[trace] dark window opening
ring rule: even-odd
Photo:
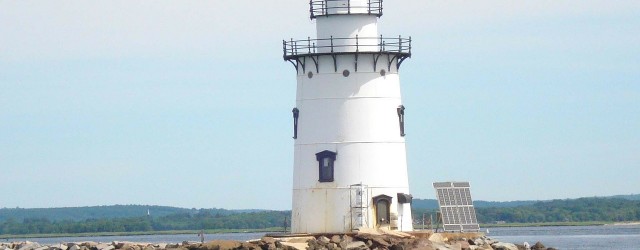
[[[319,164],[319,182],[334,182],[334,161],[335,163],[337,153],[330,151],[326,150],[316,154],[317,159]]]
[[[297,139],[298,125],[299,110],[296,108],[295,108],[292,110],[294,122],[294,130],[293,139]]]
[[[380,195],[373,198],[374,206],[375,206],[376,222],[378,226],[386,225],[390,224],[390,209],[391,201],[392,197],[384,195]]]
[[[404,119],[405,107],[402,105],[400,105],[397,109],[398,119],[399,117],[400,132],[400,134],[403,138],[405,135],[405,128],[404,124],[405,118]]]

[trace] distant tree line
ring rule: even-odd
[[[633,221],[640,221],[640,201],[636,200],[628,200],[616,198],[582,198],[573,200],[556,200],[545,202],[539,202],[530,206],[503,208],[477,208],[478,221],[488,223],[498,221],[521,223],[560,222],[577,222],[600,221],[614,222]]]
[[[631,200],[619,198],[582,198],[578,199],[543,201],[534,203],[530,205],[511,207],[475,207],[479,223],[493,223],[499,221],[510,223],[532,223],[555,222],[578,222],[601,221],[609,222],[640,221],[640,200]],[[421,223],[423,213],[432,215],[436,213],[438,209],[430,208],[414,208],[413,211],[415,223]]]
[[[1,223],[0,224],[0,235],[43,234],[82,233],[111,232],[138,232],[180,230],[221,229],[264,229],[274,227],[282,227],[286,218],[291,216],[290,212],[276,211],[265,211],[259,212],[237,213],[224,215],[220,214],[213,214],[204,210],[195,214],[187,213],[174,214],[156,218],[149,216],[122,218],[88,219],[81,221],[64,220],[60,221],[53,221],[43,218],[26,218],[21,221],[17,221],[11,218]]]
[[[0,220],[0,235],[45,234],[116,232],[134,232],[180,230],[247,229],[263,229],[283,226],[285,218],[290,219],[291,211],[230,210],[218,209],[187,209],[164,207],[155,207],[162,210],[167,215],[159,216],[139,216],[147,213],[147,206],[114,206],[112,211],[107,207],[65,208],[51,209],[48,214],[46,209],[37,209],[33,211],[26,209],[0,209],[0,214],[4,216]],[[531,203],[521,203],[531,205],[510,206],[482,207],[476,207],[477,216],[480,223],[492,223],[498,221],[510,223],[574,222],[603,221],[611,222],[634,221],[640,221],[640,200],[634,199],[612,198],[579,198],[581,199],[544,201]],[[424,213],[427,219],[436,214],[437,209],[433,202],[415,202],[413,208],[413,216],[416,224],[420,224]],[[106,216],[102,218],[89,218],[81,220],[73,220],[72,212],[78,212],[83,218],[97,210],[102,212],[99,216]],[[124,217],[118,217],[113,211],[126,212],[136,214],[136,216]],[[43,217],[28,217],[29,213],[40,215]]]

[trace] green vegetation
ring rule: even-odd
[[[512,206],[490,207],[476,207],[477,218],[480,223],[493,223],[497,222],[506,223],[532,223],[540,224],[551,223],[553,224],[577,222],[611,222],[640,221],[640,201],[620,198],[582,198],[578,199],[564,200],[541,201],[526,205],[511,207]],[[415,207],[413,212],[415,219],[421,221],[421,214],[435,214],[437,209],[433,208],[425,208]]]
[[[268,211],[241,213],[237,212],[225,215],[219,214],[212,214],[208,210],[202,209],[195,214],[187,213],[179,213],[156,218],[150,216],[122,218],[88,219],[81,221],[64,220],[60,221],[54,221],[42,218],[25,218],[21,223],[11,218],[0,224],[0,235],[50,234],[104,233],[125,232],[129,233],[138,232],[147,232],[177,230],[199,230],[203,229],[212,230],[234,229],[239,230],[250,230],[275,228],[284,225],[285,218],[289,218],[291,216],[290,212],[274,211]]]
[[[156,218],[176,214],[195,214],[202,211],[208,212],[212,214],[227,215],[244,211],[236,211],[221,209],[199,209],[201,210],[163,206],[124,205],[114,205],[112,206],[71,207],[67,208],[31,208],[27,209],[21,208],[4,208],[0,209],[0,222],[3,222],[10,218],[19,221],[32,218],[47,219],[53,221],[62,221],[66,220],[77,221],[82,221],[90,219],[127,218],[145,216],[148,212],[151,217]]]
[[[18,235],[38,235],[47,237],[73,235],[109,235],[193,233],[203,229],[210,233],[248,231],[280,231],[291,216],[291,211],[235,210],[213,209],[190,209],[155,206],[118,205],[94,207],[35,209],[6,208],[0,209],[0,238],[8,238]],[[640,221],[640,203],[639,194],[626,196],[585,198],[566,200],[499,202],[480,202],[476,207],[478,221],[484,225],[503,226],[547,226],[570,225],[598,225],[615,222]],[[416,224],[422,224],[422,214],[427,214],[426,219],[435,214],[437,209],[437,202],[433,200],[423,200],[415,199],[413,205],[413,214]]]

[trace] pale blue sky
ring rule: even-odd
[[[0,0],[0,207],[47,207],[125,204],[149,204],[191,207],[290,209],[293,147],[290,111],[295,102],[295,71],[281,56],[282,39],[314,37],[314,23],[308,19],[308,0],[260,1],[95,1],[73,0],[62,1]],[[565,198],[640,193],[640,14],[640,1],[505,1],[428,1],[388,0],[379,30],[386,36],[413,36],[413,56],[402,65],[401,80],[407,123],[407,142],[411,192],[416,198],[433,198],[432,181],[470,180],[474,199],[502,201]]]

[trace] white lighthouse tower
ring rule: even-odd
[[[411,55],[411,39],[398,36],[388,38],[378,34],[377,21],[382,15],[382,0],[310,0],[310,17],[316,21],[317,39],[291,40],[283,42],[284,59],[292,63],[297,71],[296,106],[293,110],[294,124],[293,136],[295,140],[294,159],[292,218],[291,223],[292,233],[331,233],[348,232],[363,227],[407,231],[413,231],[408,182],[404,130],[404,108],[401,98],[398,70],[402,62]]]

